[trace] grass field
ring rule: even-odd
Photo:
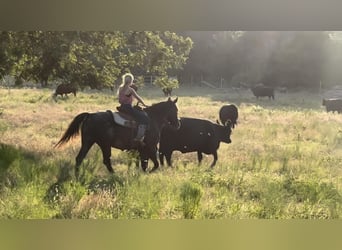
[[[321,104],[321,97],[317,94],[304,91],[284,94],[276,93],[275,100],[262,99],[258,100],[247,90],[217,90],[197,87],[189,88],[181,87],[172,93],[178,96],[179,116],[195,117],[217,121],[219,108],[225,103],[235,103],[239,109],[239,121],[231,136],[232,144],[220,144],[217,164],[213,169],[209,168],[213,156],[204,157],[202,165],[198,166],[196,153],[182,154],[176,151],[173,155],[174,168],[162,167],[155,173],[149,175],[132,164],[132,155],[112,148],[112,163],[116,174],[110,175],[102,162],[102,154],[97,146],[93,146],[81,167],[81,177],[77,182],[74,176],[74,160],[80,147],[80,137],[59,149],[53,148],[73,118],[79,113],[87,111],[92,112],[110,109],[114,110],[118,103],[113,92],[81,92],[75,97],[52,99],[52,89],[0,89],[0,218],[120,218],[177,219],[181,218],[200,219],[223,218],[237,219],[248,218],[274,218],[278,219],[295,218],[320,219],[342,218],[342,114],[326,113]],[[144,87],[140,92],[146,103],[150,104],[165,100],[160,89]]]

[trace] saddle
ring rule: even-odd
[[[118,124],[119,125],[130,128],[137,128],[137,123],[133,117],[133,116],[130,115],[124,112],[120,107],[116,107],[116,108],[118,111],[119,112],[114,112],[110,110],[107,110],[107,112],[110,112],[113,116],[114,122]]]

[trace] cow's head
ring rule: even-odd
[[[219,124],[215,124],[215,133],[217,134],[219,141],[227,143],[231,143],[231,139],[230,136],[232,131],[230,126],[224,126]]]

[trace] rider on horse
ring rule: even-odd
[[[135,97],[144,107],[147,107],[143,100],[132,87],[133,85],[134,75],[127,73],[122,76],[122,83],[119,87],[117,92],[119,100],[120,105],[120,111],[131,115],[136,120],[138,124],[138,128],[136,138],[133,140],[143,144],[145,133],[148,123],[148,118],[147,114],[143,111],[133,107],[133,101]]]

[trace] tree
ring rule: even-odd
[[[319,83],[322,78],[322,70],[326,61],[326,49],[329,38],[327,32],[276,32],[267,31],[263,32],[246,32],[240,37],[239,42],[235,45],[233,58],[237,64],[236,81],[245,81],[252,84],[256,84],[261,82],[266,85],[277,86],[298,87],[315,88],[319,87]]]
[[[111,86],[122,73],[131,72],[139,75],[150,74],[164,76],[181,69],[188,57],[192,44],[191,39],[182,37],[171,32],[147,31],[136,32],[132,31],[126,32],[119,31],[107,32],[58,32],[32,31],[30,32],[1,32],[2,44],[3,49],[0,55],[2,62],[0,70],[1,75],[10,74],[19,79],[31,80],[42,83],[44,87],[52,80],[61,80],[81,86],[79,87],[89,86],[93,88],[101,88],[105,86]]]
[[[4,32],[0,32],[0,79],[9,74],[10,74],[12,68],[14,63],[13,58],[11,55],[11,49],[12,39],[11,34],[10,32],[6,32],[2,31]]]
[[[120,73],[120,64],[115,56],[114,51],[122,46],[124,46],[123,39],[121,32],[78,32],[73,39],[67,55],[61,63],[62,66],[58,76],[66,81],[76,84],[82,87],[88,86],[99,89],[105,86],[111,86]]]
[[[237,34],[236,32],[224,31],[216,32],[218,31],[191,31],[182,33],[180,34],[189,36],[194,42],[193,49],[191,50],[188,62],[184,67],[184,71],[182,74],[183,78],[187,79],[191,82],[192,77],[196,77],[192,80],[199,81],[203,79],[215,81],[222,77],[226,79],[230,79],[234,73],[234,68],[231,66],[235,63],[231,60],[232,48],[236,42]]]

